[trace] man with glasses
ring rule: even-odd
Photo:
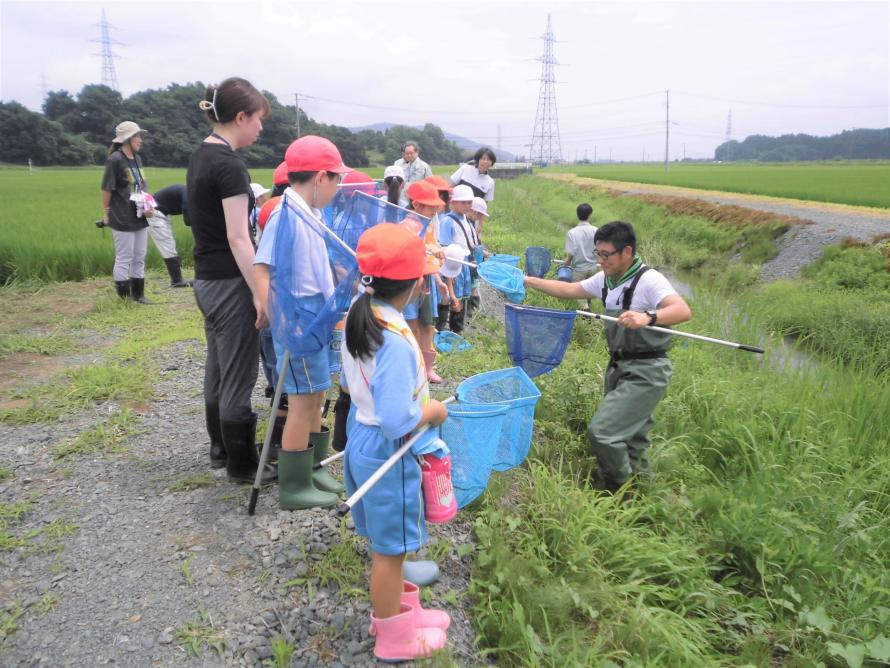
[[[403,157],[397,160],[394,164],[402,168],[405,176],[405,185],[407,190],[407,186],[416,181],[422,180],[432,175],[432,171],[429,165],[419,158],[420,149],[417,143],[413,141],[409,141],[404,144],[402,152]]]
[[[587,436],[598,463],[597,487],[614,493],[635,475],[648,477],[650,470],[647,453],[655,408],[665,393],[672,373],[672,366],[667,354],[671,336],[645,328],[651,325],[666,327],[687,321],[692,317],[689,306],[661,273],[645,265],[636,251],[636,237],[632,226],[627,222],[614,221],[600,227],[595,234],[595,254],[603,270],[575,284],[526,276],[525,284],[546,294],[565,299],[585,299],[596,297],[602,301],[606,314],[619,318],[617,323],[604,321],[605,333],[610,354],[610,362],[604,377],[604,397],[588,426]]]

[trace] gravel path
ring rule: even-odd
[[[618,192],[625,196],[644,195],[664,195],[705,201],[718,204],[742,207],[801,219],[809,224],[794,226],[780,241],[778,256],[764,265],[763,274],[765,280],[794,277],[801,268],[819,257],[824,246],[838,243],[847,237],[867,241],[879,235],[890,234],[890,210],[753,195],[709,191],[678,187],[621,182],[587,178],[571,177],[573,182],[594,185]],[[559,178],[563,175],[545,175],[549,178]]]
[[[364,542],[355,538],[349,519],[342,528],[330,510],[279,512],[275,486],[263,492],[254,518],[245,513],[249,488],[228,482],[224,472],[208,469],[201,389],[204,346],[196,341],[184,341],[161,350],[157,357],[161,374],[155,386],[155,398],[137,417],[138,434],[124,440],[122,452],[74,455],[58,461],[52,449],[115,415],[121,407],[110,402],[51,424],[18,426],[0,423],[0,465],[14,472],[0,483],[0,501],[6,511],[0,519],[0,537],[21,542],[0,549],[0,666],[271,666],[272,640],[279,636],[296,648],[290,666],[373,666],[373,639],[368,637],[367,558]],[[430,525],[431,543],[427,550],[439,563],[443,577],[430,589],[433,605],[447,609],[454,619],[448,635],[454,665],[485,665],[477,649],[466,595],[472,555],[458,556],[458,546],[472,544],[472,517],[463,513],[447,525]],[[13,502],[27,506],[21,517],[10,516]],[[341,584],[319,578],[343,571]],[[268,403],[257,390],[253,401],[259,410]],[[191,640],[197,655],[187,652]]]

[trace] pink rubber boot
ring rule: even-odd
[[[416,627],[414,620],[414,610],[410,605],[402,604],[399,614],[385,618],[377,618],[372,615],[372,625],[377,629],[374,654],[377,659],[386,662],[396,662],[407,661],[430,656],[432,652],[445,646],[447,639],[445,632],[438,628]]]
[[[427,379],[431,383],[437,384],[443,382],[443,378],[435,372],[434,365],[437,354],[435,351],[424,351],[422,354],[425,362]]]
[[[416,627],[423,627],[438,628],[443,630],[447,629],[450,625],[451,620],[449,615],[444,611],[436,609],[426,609],[422,607],[419,594],[419,587],[411,582],[403,581],[403,592],[400,598],[400,602],[403,606],[408,605],[412,607],[414,611],[414,622]],[[372,621],[369,627],[369,635],[375,636],[377,632],[373,614]]]

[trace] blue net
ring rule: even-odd
[[[515,255],[503,254],[491,254],[488,259],[491,261],[503,263],[510,265],[514,267],[518,267],[520,259],[520,257]]]
[[[434,344],[437,350],[442,353],[459,352],[463,352],[472,349],[472,344],[458,334],[451,331],[446,330],[444,331],[437,331],[434,337]]]
[[[416,213],[399,206],[390,204],[387,200],[378,198],[358,189],[344,194],[341,190],[336,197],[343,196],[343,205],[333,217],[331,228],[340,238],[355,250],[359,238],[364,231],[380,223],[404,223],[408,219],[414,223],[413,227],[421,237],[425,232],[430,220]]]
[[[505,327],[507,350],[512,361],[523,369],[531,378],[550,371],[560,364],[570,340],[576,314],[572,311],[505,304]]]
[[[340,184],[336,193],[329,204],[323,210],[323,217],[328,227],[332,226],[337,217],[343,212],[355,192],[362,192],[371,196],[377,196],[384,193],[380,191],[378,182],[368,180],[367,182],[355,183],[348,183]]]
[[[558,280],[565,282],[571,282],[573,273],[572,268],[569,266],[563,265],[558,268],[556,274]]]
[[[508,406],[504,420],[493,465],[494,470],[503,471],[521,464],[530,449],[534,420],[534,410],[541,393],[528,375],[518,366],[504,369],[482,373],[466,379],[457,386],[456,395],[464,408],[492,408],[496,406]]]
[[[360,275],[354,254],[344,247],[322,221],[311,216],[287,197],[283,197],[279,206],[270,218],[266,231],[274,234],[274,244],[271,252],[269,305],[272,336],[294,356],[309,356],[329,348],[334,327],[348,308],[357,289]]]
[[[457,503],[460,509],[474,500],[485,490],[494,464],[503,423],[509,408],[505,405],[482,407],[468,407],[461,404],[452,404],[449,408],[448,417],[440,428],[440,436],[447,444],[451,452],[451,462],[452,482]]]
[[[505,294],[508,300],[515,303],[520,303],[525,299],[524,274],[519,268],[507,263],[487,261],[479,264],[477,269],[479,276],[497,290]]]
[[[538,246],[527,247],[525,254],[525,269],[527,275],[541,278],[548,272],[550,267],[552,258],[548,249]]]
[[[341,367],[341,347],[344,334],[343,325],[346,325],[342,319],[335,327],[332,333],[332,339],[329,348],[329,369],[332,374],[340,372]],[[341,313],[342,318],[345,319],[347,313]]]

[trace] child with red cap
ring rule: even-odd
[[[365,290],[348,311],[342,352],[341,382],[345,382],[351,395],[355,420],[350,424],[344,467],[347,491],[353,493],[413,434],[426,425],[438,426],[448,417],[444,403],[430,399],[422,353],[401,312],[423,286],[425,276],[437,271],[437,263],[427,256],[424,241],[405,226],[382,224],[363,232],[357,246],[357,259]],[[438,448],[435,430],[428,430],[412,448],[412,453],[402,457],[351,510],[357,533],[369,539],[372,555],[370,584],[371,632],[376,638],[374,653],[379,660],[394,662],[424,657],[445,645],[450,618],[444,611],[421,608],[418,587],[403,579],[402,566],[406,552],[417,550],[428,541],[421,488],[421,469],[415,455]]]
[[[278,207],[267,220],[254,263],[257,284],[263,300],[269,307],[278,373],[285,374],[284,389],[288,396],[287,417],[284,424],[279,455],[279,504],[282,510],[333,506],[344,487],[323,468],[313,472],[313,465],[324,459],[329,445],[329,432],[322,424],[321,415],[325,394],[331,385],[328,348],[332,335],[330,331],[319,332],[320,350],[306,356],[292,350],[286,367],[282,369],[293,319],[302,328],[321,312],[327,299],[334,293],[335,285],[324,237],[326,233],[321,211],[336,194],[341,175],[351,170],[344,165],[337,147],[325,138],[309,135],[292,142],[286,152],[285,159],[290,185],[282,195]],[[275,298],[277,313],[269,302],[270,289]],[[289,247],[281,246],[283,238]]]

